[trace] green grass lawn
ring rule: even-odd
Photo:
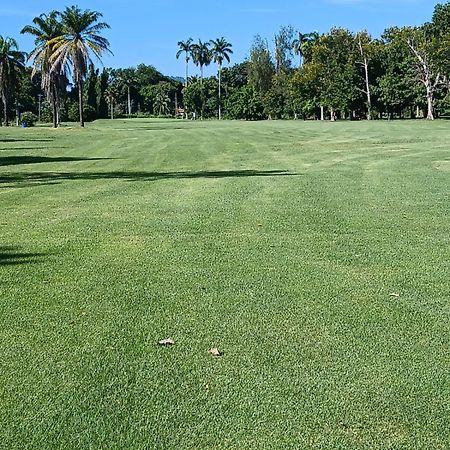
[[[450,123],[420,121],[357,123],[280,122],[208,122],[118,120],[94,122],[85,129],[69,128],[0,129],[0,448],[5,450],[192,449],[236,450],[259,449],[425,449],[450,449]],[[157,340],[170,337],[177,341],[173,347],[158,347]],[[217,359],[207,353],[212,346],[225,352]]]

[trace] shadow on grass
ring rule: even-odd
[[[6,246],[0,246],[0,266],[7,265],[16,265],[28,263],[36,262],[45,255],[36,253],[27,253],[19,251],[18,247]]]
[[[0,157],[0,166],[20,165],[27,164],[45,163],[62,162],[87,161],[107,160],[112,158],[92,158],[70,157],[55,157],[33,156],[7,156],[3,157]]]
[[[214,179],[238,177],[263,177],[286,176],[295,176],[299,174],[293,173],[283,170],[229,170],[227,171],[189,171],[167,172],[128,172],[124,171],[104,172],[45,172],[13,173],[0,175],[0,184],[12,184],[16,187],[23,185],[28,185],[53,184],[67,180],[104,180],[113,179],[129,181],[152,181],[172,179]]]
[[[20,139],[12,138],[0,138],[0,143],[3,142],[51,142],[55,139],[42,138],[44,139],[37,138],[39,139],[30,139],[18,138]]]

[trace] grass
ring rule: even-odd
[[[449,127],[447,122],[338,123],[274,122],[255,123],[120,120],[95,122],[84,129],[0,129],[0,449],[134,449],[384,449],[450,449],[449,314],[450,270],[450,180]],[[177,343],[171,347],[157,347],[157,341],[171,336]],[[217,359],[207,353],[210,347],[219,347],[225,354]]]

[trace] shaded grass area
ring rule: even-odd
[[[18,163],[0,165],[1,240],[0,247],[0,421],[3,447],[10,449],[113,449],[447,449],[450,444],[449,321],[450,253],[448,125],[444,122],[346,123],[329,124],[294,122],[250,123],[119,120],[92,123],[86,130],[0,129],[1,158]],[[156,346],[157,340],[171,336],[177,343],[168,349]],[[210,347],[219,347],[225,354],[216,360],[207,353]],[[38,148],[23,150],[25,140]]]

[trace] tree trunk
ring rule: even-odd
[[[322,105],[320,108],[321,113],[321,117],[320,120],[323,121],[324,121],[324,108]]]
[[[369,68],[368,66],[369,62],[367,57],[365,54],[362,45],[361,39],[360,35],[358,41],[361,57],[363,58],[363,62],[362,63],[364,67],[365,75],[365,84],[366,88],[365,92],[367,96],[367,120],[371,120],[371,106],[372,108],[371,101],[371,94],[369,80]]]
[[[55,93],[55,89],[56,90],[54,85],[52,85],[51,96],[52,106],[52,110],[53,116],[52,114],[53,124],[53,128],[57,128],[58,121],[57,114],[56,91]]]
[[[186,88],[188,85],[188,66],[189,60],[186,55],[186,69],[185,67],[186,72],[185,85]]]
[[[80,123],[80,127],[84,127],[83,108],[83,94],[82,87],[83,89],[83,84],[81,80],[79,80],[78,82],[78,86],[79,108],[79,113]]]
[[[7,99],[5,94],[3,94],[2,97],[3,106],[4,122],[4,126],[9,126],[7,110]]]
[[[427,120],[434,120],[434,105],[433,90],[431,86],[427,86]]]
[[[220,121],[221,119],[221,64],[219,64],[219,104],[218,117]]]
[[[131,112],[131,101],[130,90],[130,86],[127,86],[128,94],[128,116],[130,116]]]
[[[330,119],[331,121],[335,121],[336,120],[335,113],[333,109],[330,109]]]

